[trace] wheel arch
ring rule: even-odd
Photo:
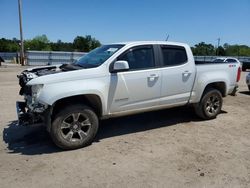
[[[51,117],[52,121],[54,117],[60,110],[60,109],[64,108],[69,105],[79,104],[83,104],[88,106],[92,108],[95,112],[99,118],[103,115],[103,105],[101,99],[101,97],[95,94],[85,94],[81,95],[78,95],[62,98],[54,102],[52,106],[51,113]]]
[[[226,95],[226,88],[227,90],[226,85],[226,83],[224,82],[212,82],[214,83],[210,83],[206,85],[203,91],[203,92],[202,96],[203,95],[205,91],[211,88],[218,89],[216,90],[220,91],[221,94],[224,98]]]

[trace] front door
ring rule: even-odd
[[[123,60],[127,61],[129,65],[129,69],[128,71],[116,73],[111,75],[111,82],[110,87],[112,87],[110,90],[110,94],[109,99],[111,103],[110,112],[111,113],[130,111],[143,109],[152,107],[159,104],[160,93],[161,87],[161,73],[160,69],[155,69],[155,62],[153,46],[148,45],[146,46],[142,46],[134,47],[128,50],[118,57],[117,60]]]

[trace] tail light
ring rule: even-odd
[[[241,67],[238,67],[237,75],[237,79],[236,82],[239,82],[240,81],[241,73]]]

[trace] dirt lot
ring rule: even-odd
[[[64,152],[54,146],[45,130],[40,127],[18,127],[16,124],[15,101],[22,98],[18,95],[19,88],[16,76],[23,68],[13,66],[11,67],[0,67],[0,132],[2,139],[0,143],[0,187],[71,187],[75,186],[84,187],[211,187],[250,187],[250,95],[245,84],[246,73],[243,73],[240,85],[240,92],[237,97],[228,96],[224,101],[223,112],[215,120],[207,121],[201,121],[195,116],[191,108],[178,108],[104,121],[101,124],[98,136],[91,146],[77,150]]]

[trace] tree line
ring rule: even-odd
[[[197,44],[192,47],[191,46],[192,51],[195,56],[234,56],[250,56],[250,47],[246,45],[230,45],[227,43],[226,43],[222,46],[216,47],[211,44],[207,44],[204,42],[200,42],[202,43]]]
[[[78,36],[71,42],[64,42],[60,40],[56,42],[52,42],[48,39],[46,35],[41,35],[33,38],[33,39],[24,41],[24,45],[25,51],[29,50],[48,51],[67,51],[74,52],[72,51],[88,52],[93,49],[101,45],[100,41],[94,38],[90,35],[82,36]],[[205,43],[206,42],[201,42],[191,47],[192,51],[195,56],[216,56],[214,55],[223,56],[250,56],[250,47],[246,45],[231,45],[226,42],[223,46],[215,47],[214,45]],[[11,39],[0,38],[0,52],[18,52],[20,49],[20,40],[15,38]]]
[[[94,38],[90,35],[82,36],[78,36],[72,41],[74,42],[61,42],[63,41],[59,40],[56,42],[52,42],[48,39],[46,35],[39,35],[41,36],[37,36],[30,40],[25,40],[24,43],[24,49],[25,51],[29,50],[48,51],[68,51],[72,52],[75,51],[84,52],[88,52],[93,49],[100,46],[102,44],[98,40]],[[20,40],[13,38],[12,40],[3,38],[1,38],[0,41],[0,52],[16,52],[20,51]]]

